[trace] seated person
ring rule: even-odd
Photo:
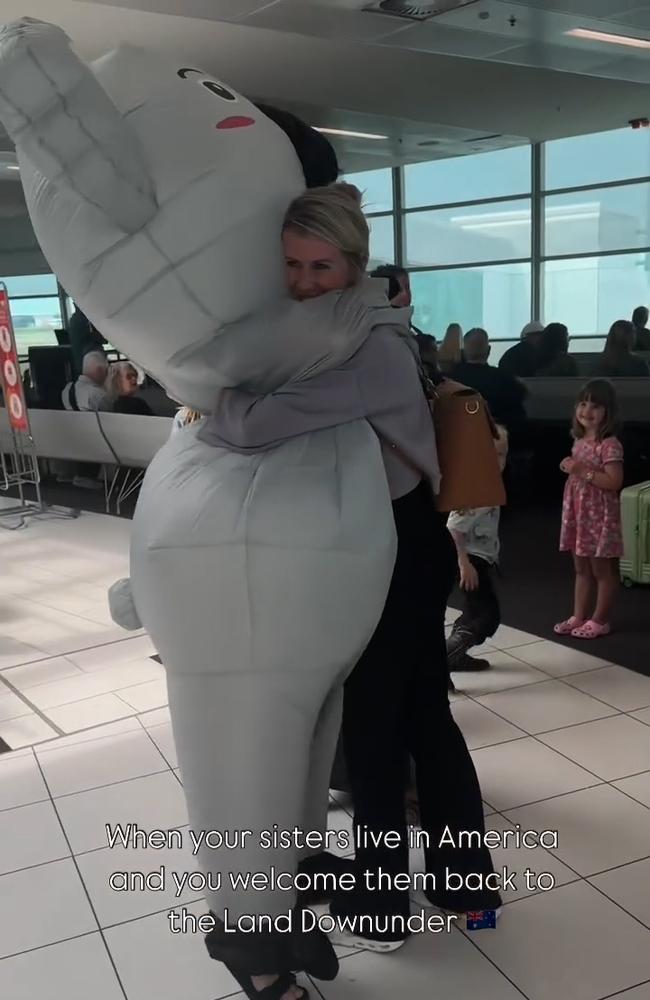
[[[442,371],[448,373],[453,369],[453,366],[463,361],[462,346],[463,335],[461,325],[457,323],[450,323],[442,340],[438,347],[438,365]]]
[[[637,339],[637,334],[632,322],[624,320],[618,320],[611,325],[604,350],[594,369],[594,376],[607,378],[618,377],[648,377],[650,373],[646,362],[632,353]]]
[[[560,323],[551,323],[546,326],[541,335],[537,356],[536,368],[534,373],[534,377],[574,377],[578,375],[577,363],[573,357],[568,353],[569,335],[567,327]]]
[[[115,412],[127,414],[144,415],[154,415],[152,410],[147,401],[137,395],[139,390],[137,370],[128,360],[111,365],[108,382],[109,392],[113,401],[113,408]]]
[[[93,351],[84,355],[82,363],[82,372],[75,382],[67,383],[63,390],[61,398],[65,409],[79,411],[109,411],[113,409],[113,401],[105,386],[109,368],[108,362],[103,353]]]
[[[490,349],[489,337],[486,331],[480,328],[474,328],[465,335],[463,343],[463,355],[465,360],[453,367],[451,378],[479,392],[484,398],[495,421],[505,427],[513,444],[520,443],[525,430],[526,416],[524,405],[526,389],[517,379],[505,372],[488,364]]]
[[[543,329],[543,325],[537,321],[533,321],[524,326],[520,335],[520,341],[507,350],[500,359],[498,367],[502,371],[517,378],[529,378],[534,375],[536,364],[536,354]]]
[[[75,304],[75,309],[70,317],[67,329],[71,353],[73,378],[76,379],[82,373],[84,356],[90,352],[103,353],[103,346],[107,341]]]
[[[634,311],[632,315],[632,323],[634,327],[635,337],[635,341],[632,350],[641,351],[650,351],[650,331],[647,327],[649,312],[648,308],[644,306],[638,306]]]

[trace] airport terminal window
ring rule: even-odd
[[[55,276],[49,272],[43,274],[23,276],[0,277],[0,281],[6,285],[10,297],[22,297],[47,295],[52,296],[57,296],[57,281]]]
[[[409,213],[405,215],[406,265],[412,267],[491,262],[531,258],[531,203],[529,198],[517,200]]]
[[[474,326],[483,326],[493,338],[517,337],[522,327],[530,319],[531,283],[531,263],[516,263],[484,267],[462,268],[412,272],[411,279],[415,309],[414,323],[423,331],[441,338],[450,322],[459,322],[465,331]],[[495,364],[509,345],[496,342],[492,345],[491,361]]]
[[[62,326],[60,303],[58,296],[56,276],[50,274],[13,276],[0,279],[7,287],[19,356],[26,355],[30,346],[56,345],[55,329]]]
[[[544,252],[546,256],[614,251],[650,247],[650,182],[613,187],[595,188],[565,194],[546,196],[544,206]]]
[[[650,252],[617,255],[587,257],[565,260],[545,261],[543,268],[544,314],[547,323],[556,320],[566,324],[574,335],[605,334],[616,319],[629,317],[633,308],[640,304],[650,304]],[[597,341],[575,341],[571,346],[571,351],[600,350],[604,344],[602,338]]]
[[[545,177],[545,190],[592,185],[650,176],[650,129],[623,129],[550,141],[544,145]]]
[[[409,208],[467,202],[471,200],[486,199],[528,194],[531,189],[531,147],[526,145],[506,149],[409,165],[404,168],[404,207]]]
[[[363,194],[363,208],[367,214],[393,212],[393,176],[390,167],[376,170],[358,172],[344,176],[342,179],[357,186]]]
[[[395,259],[394,232],[393,214],[386,216],[372,217],[368,219],[370,230],[370,258],[369,265],[370,269],[382,263],[393,263]]]

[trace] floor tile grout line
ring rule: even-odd
[[[572,728],[594,722],[620,715],[627,714],[624,712],[611,706],[605,706],[604,702],[602,707],[607,707],[611,710],[609,715],[567,724],[548,730],[544,730],[537,733],[530,733],[519,723],[514,722],[498,712],[493,708],[484,704],[478,699],[486,697],[490,697],[492,695],[482,695],[478,696],[467,695],[468,699],[490,712],[499,719],[518,729],[526,736],[531,737],[545,735],[550,733]],[[506,692],[496,691],[492,694],[499,695]],[[513,742],[518,738],[513,737],[513,739],[502,742]],[[517,691],[521,688],[512,688],[507,691]],[[522,688],[530,687],[532,685],[523,685]],[[453,713],[453,701],[451,705]]]
[[[631,918],[647,931],[650,932],[650,926],[646,924],[638,917],[627,909],[622,903],[611,897],[603,890],[599,886],[595,885],[587,880],[589,885],[605,899],[606,899]]]
[[[49,660],[61,657],[66,658],[72,655],[83,652],[88,652],[96,649],[100,649],[118,643],[127,642],[133,639],[140,638],[148,635],[143,630],[142,634],[134,635],[127,635],[122,638],[114,638],[88,646],[77,647],[61,652],[52,653],[45,650],[41,650],[35,646],[31,647],[37,652],[42,653],[42,655],[33,660],[25,661],[8,665],[0,669],[0,676],[5,671],[20,666],[27,666],[33,663]]]
[[[37,687],[43,687],[48,684],[62,684],[66,681],[77,681],[84,677],[101,677],[105,671],[101,670],[86,671],[79,667],[79,677],[72,674],[68,677],[63,677],[53,681],[45,681],[41,684],[35,684],[22,692],[4,677],[0,675],[0,679],[14,692],[22,696],[22,700],[32,705],[35,712],[39,710],[35,703],[31,701],[25,691],[32,691]],[[123,684],[116,689],[108,691],[100,691],[82,698],[76,698],[72,701],[65,701],[59,705],[46,705],[41,711],[46,711],[51,708],[66,708],[70,705],[78,705],[83,701],[89,701],[93,698],[100,698],[106,694],[116,694],[116,691],[126,691],[133,687],[138,687],[142,684],[151,684],[161,677],[165,677],[165,672],[162,668],[158,677],[152,677],[147,681],[135,681],[131,684]],[[154,707],[145,709],[146,712],[155,712],[157,708],[164,708],[164,705],[155,705]],[[129,660],[124,664],[118,663],[112,664],[112,666],[128,666]],[[64,657],[53,657],[53,659],[61,659]],[[110,670],[111,665],[105,669]],[[137,708],[132,710],[137,713]],[[134,708],[130,704],[128,708]]]
[[[620,775],[609,778],[604,778],[584,765],[579,763],[568,756],[563,752],[554,747],[550,746],[535,736],[533,736],[539,743],[565,759],[569,762],[597,778],[603,783],[613,786],[613,782],[618,781],[622,781],[632,777],[638,777],[649,772],[647,768],[643,770],[629,774]],[[623,790],[617,788],[616,790],[620,792]],[[582,723],[578,725],[585,725],[588,723]],[[596,721],[605,721],[603,720],[593,720]],[[580,791],[579,788],[574,791]],[[627,795],[627,793],[623,792],[622,793]],[[632,796],[626,796],[632,798]]]
[[[35,714],[52,729],[58,736],[62,736],[66,735],[62,729],[44,715],[43,711],[36,706],[4,676],[0,675],[0,683],[6,685],[13,694],[20,699],[22,703],[26,705],[30,710],[29,714]],[[28,716],[22,716],[23,719]]]
[[[504,979],[508,981],[515,990],[526,1000],[530,1000],[529,995],[523,991],[509,975],[497,965],[495,961],[490,956],[480,948],[479,941],[470,936],[471,932],[466,931],[461,928],[455,928],[456,931],[462,934],[469,943],[480,953],[483,958],[489,962]]]
[[[650,978],[644,981],[630,986],[625,987],[621,990],[614,993],[611,993],[606,996],[598,998],[598,1000],[616,1000],[617,997],[624,997],[626,993],[645,985],[650,985]]]
[[[44,751],[63,750],[73,746],[98,742],[103,739],[111,738],[111,736],[124,735],[129,732],[134,732],[139,731],[136,726],[130,730],[126,730],[122,733],[107,734],[101,735],[99,732],[96,739],[83,740],[78,744],[69,744],[68,747],[57,746],[58,740],[72,738],[87,733],[92,733],[96,730],[100,730],[127,720],[133,718],[134,720],[138,718],[138,713],[134,712],[133,714],[77,730],[71,733],[63,733],[59,736],[34,745],[42,746]],[[161,723],[158,725],[163,725],[166,723]]]
[[[66,830],[58,810],[49,785],[39,759],[36,757],[41,776],[49,795],[52,806],[71,854],[71,858],[86,897],[92,915],[96,923],[110,963],[114,971],[117,981],[125,1000],[129,1000],[128,995],[107,942],[89,891],[75,856]]]
[[[100,790],[105,788],[114,787],[132,780],[137,780],[165,773],[172,769],[168,767],[163,767],[158,771],[149,771],[142,775],[135,775],[131,778],[121,779],[117,781],[107,783],[89,788],[84,788],[54,796],[54,801],[86,793]],[[19,806],[13,808],[20,808]]]
[[[6,955],[0,957],[0,962],[35,953],[35,952],[56,947],[59,945],[89,937],[95,936],[98,932],[97,930],[92,930],[58,940],[39,945]]]

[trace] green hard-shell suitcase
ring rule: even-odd
[[[620,572],[623,583],[628,586],[635,584],[650,584],[650,482],[646,481],[626,488],[622,491],[620,499],[624,549],[624,556],[620,562]]]

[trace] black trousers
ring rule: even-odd
[[[501,622],[500,606],[494,584],[495,569],[483,558],[470,554],[469,559],[477,572],[479,584],[477,589],[473,591],[461,591],[463,603],[463,610],[461,615],[454,624],[454,632],[461,630],[470,634],[473,640],[472,645],[479,645],[495,634]]]
[[[372,891],[379,868],[393,876],[410,870],[404,799],[410,753],[415,762],[422,828],[431,840],[425,852],[426,869],[436,877],[437,891],[427,895],[439,905],[458,910],[499,907],[499,893],[451,892],[445,891],[445,867],[462,875],[492,873],[492,862],[487,848],[439,846],[447,827],[453,838],[461,831],[485,832],[480,786],[467,745],[450,711],[444,623],[447,601],[455,579],[457,553],[443,517],[436,512],[428,489],[423,485],[393,504],[398,540],[397,559],[383,615],[367,649],[346,682],[343,717],[343,738],[354,805],[355,826],[379,836],[393,830],[399,836],[397,849],[367,842],[355,852],[356,890],[338,893],[332,903],[332,913],[351,916],[366,914],[379,918],[395,915],[409,917],[409,892],[396,889]],[[377,933],[377,937],[395,938],[395,934]],[[370,885],[365,882],[365,872],[371,872]]]

